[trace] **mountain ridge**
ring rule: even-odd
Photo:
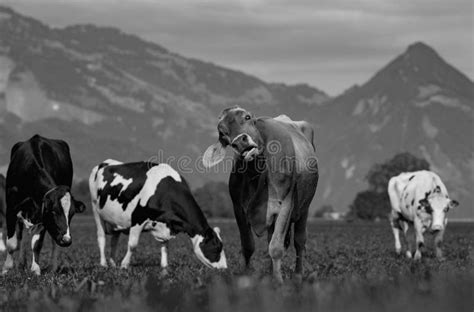
[[[351,87],[336,97],[330,97],[322,91],[307,84],[269,83],[240,71],[176,54],[157,44],[123,32],[116,28],[91,25],[77,25],[55,28],[0,6],[0,165],[8,162],[9,148],[15,141],[27,139],[35,132],[69,140],[78,178],[86,177],[90,169],[105,158],[115,158],[125,161],[182,155],[196,161],[206,147],[216,139],[215,122],[220,111],[227,106],[240,105],[259,115],[273,116],[284,113],[295,119],[304,119],[312,122],[316,130],[316,148],[320,159],[321,179],[312,209],[330,203],[339,211],[346,210],[356,193],[365,187],[364,177],[371,165],[393,157],[394,153],[408,151],[428,159],[436,170],[446,177],[448,188],[465,201],[473,203],[469,188],[474,182],[474,158],[471,137],[461,134],[472,133],[474,96],[472,81],[445,61],[432,47],[420,42],[414,43],[362,84]],[[184,174],[194,187],[211,180],[225,180],[229,174],[221,169],[217,172]]]

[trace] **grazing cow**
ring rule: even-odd
[[[4,243],[3,234],[3,224],[5,220],[6,205],[5,198],[5,179],[4,175],[0,174],[0,252],[4,252],[6,249],[6,247]]]
[[[294,244],[296,251],[295,277],[301,278],[303,273],[303,259],[305,250],[308,209],[316,190],[319,175],[313,140],[313,128],[305,121],[293,121],[284,114],[276,118],[262,117],[256,118],[249,112],[237,106],[224,110],[220,116],[217,128],[219,136],[218,142],[210,146],[203,155],[203,162],[206,167],[210,167],[225,159],[225,147],[230,145],[236,153],[233,163],[233,168],[229,181],[229,189],[240,234],[242,250],[246,267],[249,267],[251,257],[255,249],[252,229],[258,237],[267,231],[269,245],[268,250],[272,261],[274,278],[282,283],[281,265],[284,249],[289,246],[291,234],[291,226],[294,225]]]
[[[93,210],[97,227],[97,234],[100,253],[100,265],[106,267],[107,263],[105,255],[105,234],[111,234],[111,250],[110,265],[115,266],[116,249],[120,233],[129,233],[127,252],[121,263],[121,268],[128,268],[132,254],[138,243],[141,232],[149,231],[158,242],[163,243],[161,250],[161,268],[167,268],[167,242],[182,232],[186,233],[191,239],[195,255],[203,263],[210,268],[225,269],[227,265],[219,228],[211,229],[203,213],[193,197],[186,181],[172,168],[166,164],[159,164],[148,162],[123,163],[113,160],[106,160],[92,170],[89,181],[90,190]]]
[[[395,248],[397,253],[401,254],[401,245],[399,235],[401,229],[404,233],[404,238],[407,245],[406,257],[412,258],[412,249],[406,236],[410,224],[413,224],[415,231],[416,243],[415,260],[421,259],[421,250],[424,246],[424,242],[423,233],[428,230],[435,234],[435,241],[436,255],[439,259],[443,258],[441,247],[444,233],[447,223],[446,213],[451,209],[458,206],[458,202],[450,199],[446,188],[438,175],[429,171],[416,171],[418,172],[403,173],[390,179],[388,185],[388,192],[392,208],[390,216],[390,221],[395,240]]]
[[[61,140],[53,140],[36,135],[26,141],[16,143],[11,150],[11,156],[6,179],[6,199],[7,247],[8,253],[3,268],[3,274],[13,267],[12,253],[20,247],[20,258],[24,265],[23,253],[21,249],[21,243],[23,228],[29,229],[32,233],[31,247],[33,252],[31,271],[38,275],[40,274],[39,257],[45,234],[49,233],[53,241],[53,250],[51,255],[54,271],[57,267],[57,256],[55,250],[56,244],[62,247],[71,245],[70,223],[75,212],[83,212],[85,208],[84,204],[75,200],[71,194],[71,188],[73,173],[73,167],[67,143]]]

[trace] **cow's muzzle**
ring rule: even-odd
[[[439,225],[432,225],[431,227],[431,231],[435,232],[443,230],[444,227],[443,226],[438,224]]]
[[[231,147],[240,155],[247,161],[251,160],[259,153],[258,146],[252,138],[252,137],[245,133],[243,133],[234,138],[234,139],[231,143]]]
[[[72,244],[72,240],[71,236],[67,235],[64,235],[55,240],[57,241],[56,242],[59,246],[63,247],[67,247],[71,245]]]

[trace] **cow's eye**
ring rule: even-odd
[[[251,116],[250,115],[246,115],[245,118],[245,120],[250,120],[251,118]]]

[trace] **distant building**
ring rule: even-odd
[[[327,220],[343,220],[346,216],[347,213],[345,212],[326,212],[323,214],[323,218]]]

